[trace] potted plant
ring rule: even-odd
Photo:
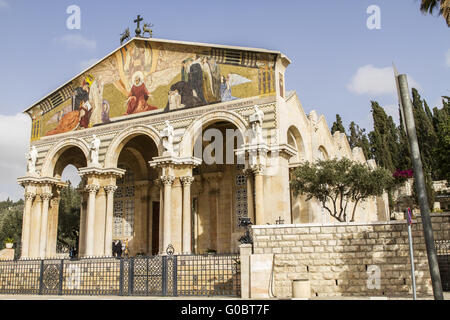
[[[8,238],[5,239],[5,245],[7,249],[11,249],[13,248],[14,240],[14,239],[8,237]]]

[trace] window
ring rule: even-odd
[[[246,178],[242,171],[241,167],[239,164],[236,169],[235,182],[235,202],[236,222],[236,226],[240,225],[239,224],[240,218],[248,217],[247,200],[247,189]]]
[[[32,126],[31,139],[34,140],[36,140],[40,138],[41,126],[41,120],[39,119],[35,119],[34,121],[33,119]]]
[[[133,236],[134,226],[134,214],[135,196],[134,175],[133,171],[127,168],[122,168],[126,170],[126,172],[124,176],[117,181],[117,189],[114,196],[114,212],[113,235],[114,240],[118,239],[120,240],[124,240]]]

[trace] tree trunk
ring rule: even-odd
[[[360,199],[357,199],[354,206],[352,213],[352,217],[350,221],[350,222],[354,222],[355,214],[357,205]]]

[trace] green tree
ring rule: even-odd
[[[433,178],[436,178],[435,173],[436,164],[434,157],[434,153],[438,139],[433,125],[433,121],[427,116],[427,112],[425,111],[424,104],[417,90],[414,88],[412,89],[413,103],[413,110],[417,136],[418,141],[422,159],[424,170],[432,175]]]
[[[398,143],[398,130],[393,121],[392,117],[388,117],[385,111],[375,100],[371,102],[373,120],[374,122],[374,130],[369,133],[369,136],[372,154],[378,165],[387,169],[393,172],[396,170],[397,161],[399,152]]]
[[[357,205],[362,200],[371,196],[381,195],[384,189],[388,188],[392,183],[393,179],[391,174],[387,169],[379,168],[371,171],[367,165],[355,163],[346,158],[338,160],[337,159],[327,160],[320,160],[315,163],[311,163],[307,162],[296,168],[293,174],[293,178],[290,184],[295,195],[305,195],[307,201],[315,198],[319,200],[324,208],[333,217],[338,221],[343,222],[347,220],[347,210],[348,204],[352,201],[356,202],[352,215],[353,220]]]
[[[372,157],[370,142],[365,133],[365,129],[361,129],[356,123],[352,121],[350,124],[349,129],[350,134],[348,137],[348,141],[351,148],[359,147],[362,148],[364,154],[367,160],[368,159],[372,159],[373,155]]]
[[[346,134],[345,129],[343,125],[341,116],[338,114],[336,114],[336,120],[333,124],[331,130],[331,134],[333,134],[337,131],[341,131],[339,132]]]
[[[434,127],[437,135],[437,142],[433,153],[435,159],[436,169],[435,176],[440,180],[447,180],[450,184],[450,98],[444,96],[443,101],[443,109],[434,108],[433,111],[434,115],[433,120]]]
[[[68,248],[77,246],[77,238],[76,234],[79,230],[81,198],[78,191],[69,183],[69,185],[61,190],[61,198],[59,206],[58,229],[58,238],[57,236],[58,245]]]

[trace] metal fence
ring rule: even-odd
[[[222,254],[220,255],[163,255],[128,258],[84,258],[75,260],[61,259],[29,260],[8,261],[0,262],[0,294],[73,295],[113,295],[136,296],[240,296],[240,265],[239,254]]]
[[[436,248],[439,267],[440,272],[443,291],[450,291],[450,240],[436,240],[435,243]]]

